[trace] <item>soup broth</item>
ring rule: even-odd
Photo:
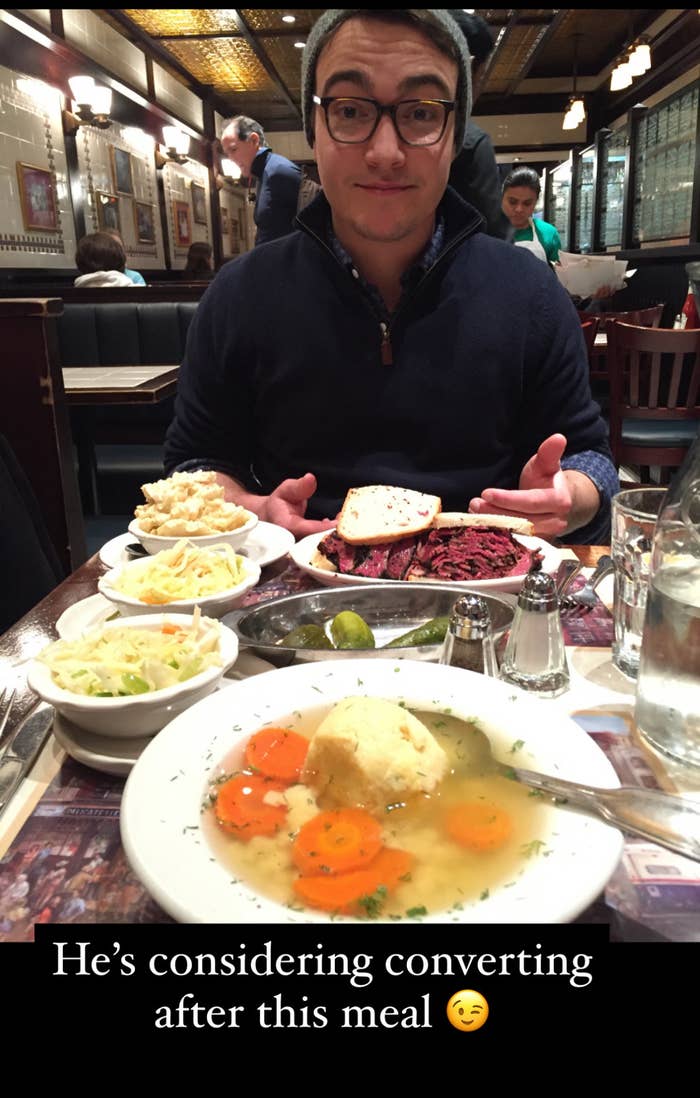
[[[516,883],[530,858],[545,855],[553,810],[533,791],[496,773],[489,757],[486,724],[466,721],[438,712],[411,711],[428,728],[449,758],[449,772],[432,795],[420,795],[395,805],[388,805],[381,821],[385,845],[409,852],[415,859],[411,870],[395,889],[367,909],[369,915],[397,919],[454,910],[456,919],[462,907],[483,901],[494,887]],[[211,806],[219,784],[243,767],[244,744],[224,759],[208,790],[203,817],[203,829],[216,854],[233,875],[261,895],[296,910],[306,910],[292,888],[300,874],[292,859],[292,844],[300,827],[323,809],[338,807],[327,803],[304,784],[294,785],[285,795],[290,806],[285,827],[272,838],[257,836],[244,843],[218,827]],[[512,824],[509,836],[496,850],[468,849],[450,837],[444,821],[451,807],[468,801],[505,812]],[[278,723],[310,738],[329,710],[325,707],[303,714],[297,713]]]

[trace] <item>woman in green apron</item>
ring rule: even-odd
[[[558,262],[561,243],[557,229],[552,225],[540,219],[533,219],[532,214],[540,193],[540,182],[537,173],[531,168],[521,167],[510,172],[503,183],[502,209],[514,229],[511,240],[518,246],[526,248],[539,259],[546,262]]]

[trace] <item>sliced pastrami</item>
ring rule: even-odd
[[[414,557],[419,541],[418,537],[414,535],[391,544],[386,569],[386,578],[397,580],[403,579]]]

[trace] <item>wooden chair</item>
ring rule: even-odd
[[[584,338],[590,368],[590,364],[591,366],[594,347],[594,343],[598,328],[598,321],[597,317],[592,317],[582,323],[581,327]]]
[[[634,326],[613,319],[607,326],[608,346],[607,357],[610,381],[610,444],[615,462],[640,466],[645,480],[649,479],[649,466],[660,466],[667,480],[671,471],[681,465],[689,448],[700,430],[700,330],[681,331]]]
[[[653,328],[659,328],[665,304],[659,304],[654,306],[625,312],[613,312],[598,314],[598,326],[597,333],[603,333],[607,334],[609,321],[614,321],[637,326]],[[602,398],[606,406],[609,393],[609,377],[606,345],[594,345],[593,352],[589,357],[591,385],[598,400]]]

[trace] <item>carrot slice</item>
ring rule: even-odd
[[[493,804],[469,802],[456,805],[449,810],[446,817],[446,827],[449,834],[457,843],[476,851],[491,851],[504,844],[509,838],[512,832],[512,820],[504,810]]]
[[[301,827],[293,846],[292,856],[295,864],[306,876],[321,874],[337,874],[360,868],[370,863],[378,854],[382,846],[381,826],[366,810],[358,808],[345,808],[336,810],[321,812]]]
[[[412,855],[405,851],[384,847],[368,867],[340,875],[302,876],[293,883],[294,892],[309,906],[333,913],[352,914],[371,913],[369,902],[374,898],[377,908],[381,907],[383,895],[376,896],[378,889],[385,889],[387,894],[397,887],[401,878],[410,871],[414,860]]]
[[[294,782],[299,778],[309,746],[309,740],[303,736],[288,729],[271,727],[262,729],[251,737],[246,747],[245,755],[246,763],[266,776],[290,782]]]
[[[256,836],[273,836],[284,825],[287,811],[286,806],[269,804],[263,800],[268,792],[283,792],[285,788],[283,784],[263,777],[242,773],[226,781],[219,789],[214,807],[215,817],[221,827],[243,841],[247,841]]]

